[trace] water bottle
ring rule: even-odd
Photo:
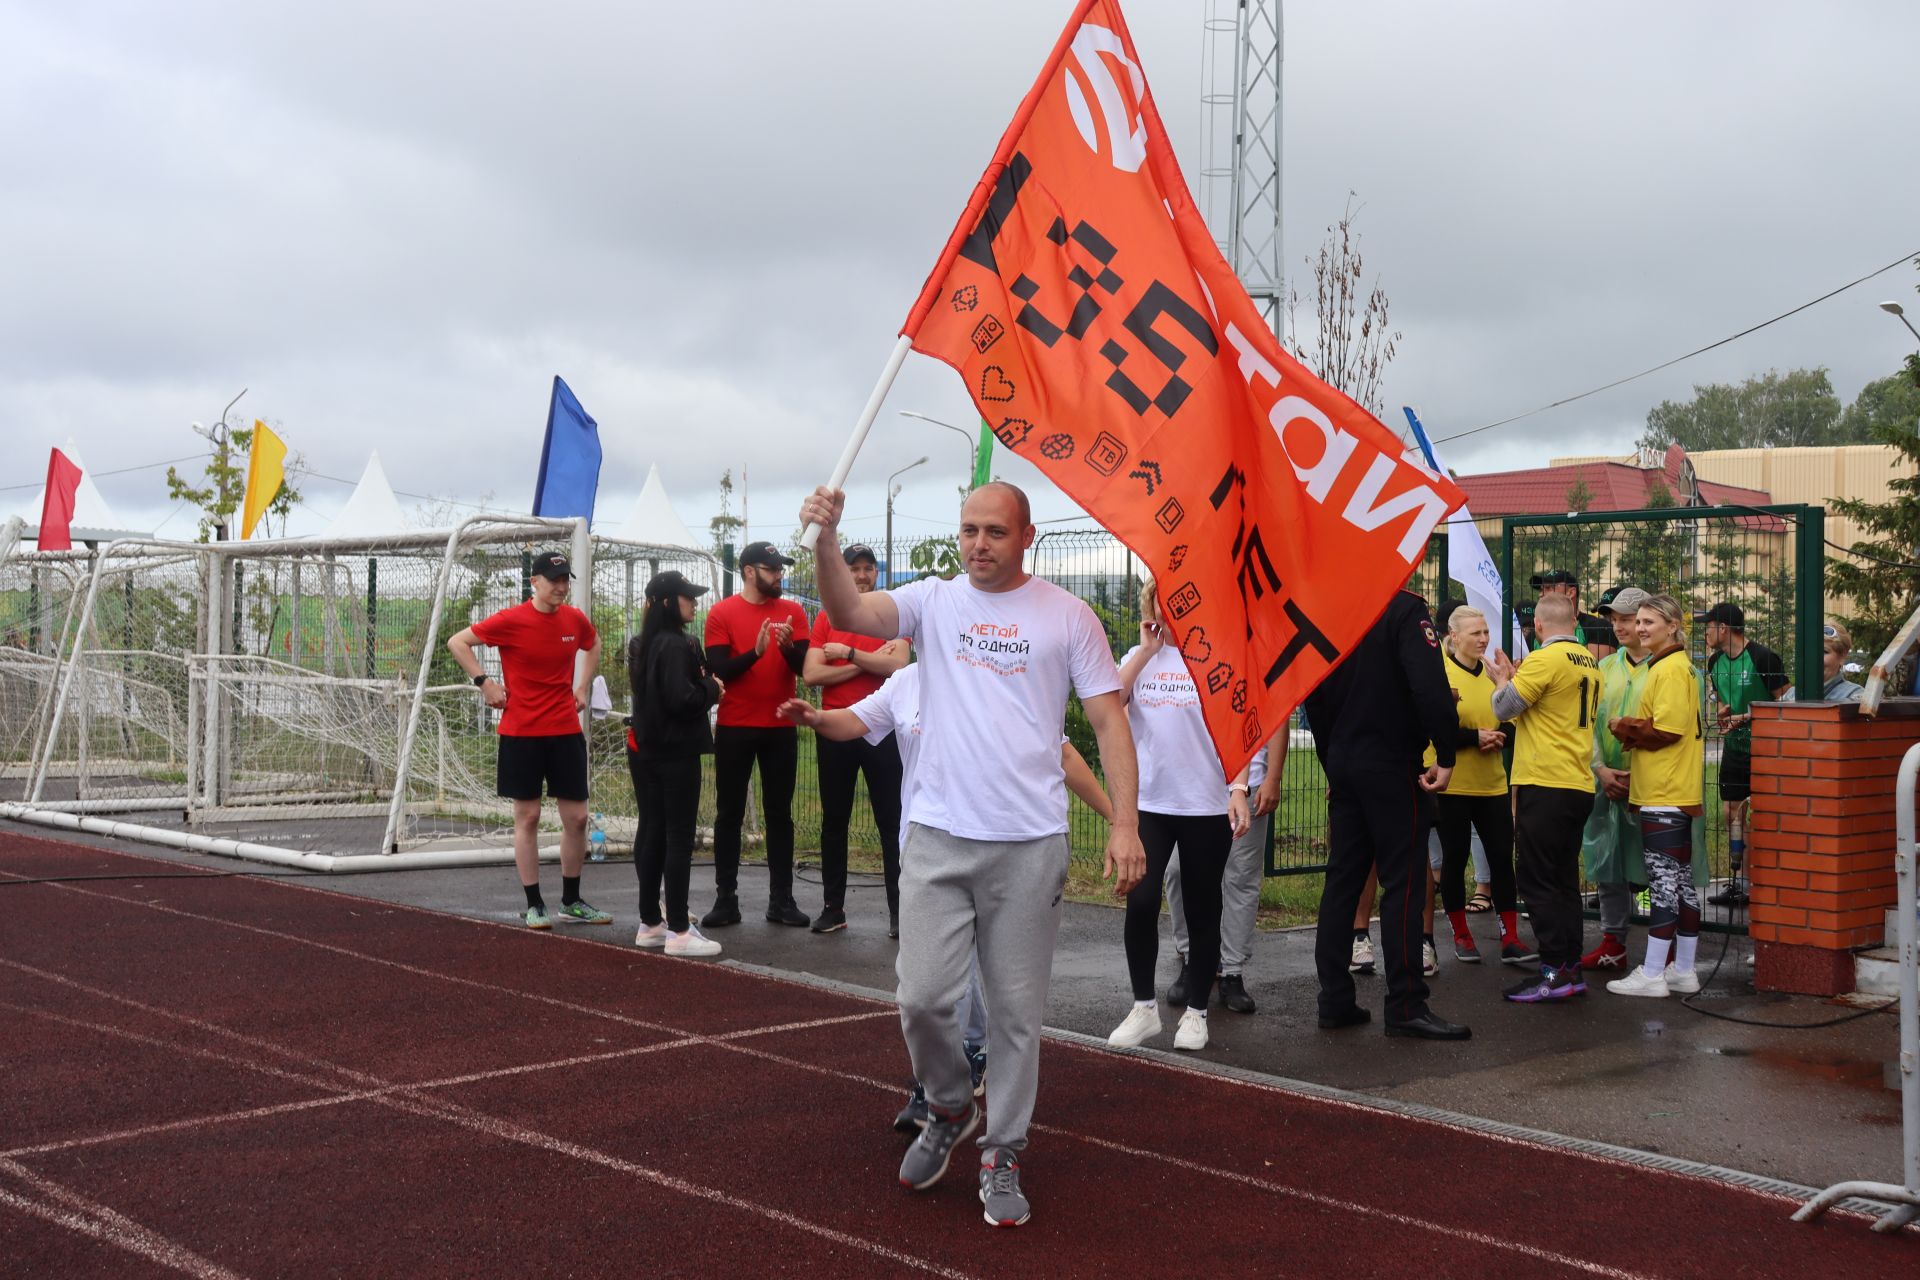
[[[588,837],[589,849],[589,860],[593,862],[606,862],[606,852],[607,836],[604,828],[605,824],[604,814],[596,812],[591,815]]]

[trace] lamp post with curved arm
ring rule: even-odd
[[[899,414],[951,430],[961,435],[967,442],[969,453],[969,464],[967,474],[967,490],[971,493],[973,476],[977,473],[977,456],[978,442],[976,436],[957,426],[915,411],[901,410]]]
[[[926,455],[921,458],[889,475],[887,479],[886,518],[886,548],[887,554],[886,587],[890,588],[893,584],[895,576],[893,538],[893,502],[901,487],[895,483],[896,477],[930,461]]]

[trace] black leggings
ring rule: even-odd
[[[628,761],[640,820],[633,853],[639,888],[639,910],[642,922],[649,927],[661,923],[661,892],[664,879],[667,928],[684,933],[689,927],[688,897],[697,812],[701,787],[701,758],[696,756],[643,760],[629,750]]]
[[[1444,910],[1450,913],[1464,910],[1466,903],[1463,878],[1471,853],[1471,828],[1479,833],[1488,860],[1493,901],[1498,912],[1507,913],[1517,910],[1513,849],[1514,829],[1509,795],[1459,796],[1443,793],[1439,795],[1437,825],[1443,860],[1439,884]]]
[[[1179,816],[1140,811],[1139,830],[1147,861],[1146,873],[1127,895],[1123,940],[1135,1000],[1154,999],[1154,978],[1165,873],[1176,846],[1180,855],[1180,885],[1190,938],[1185,990],[1189,1009],[1206,1009],[1220,961],[1222,881],[1232,843],[1232,831],[1227,815]]]
[[[902,765],[895,737],[890,734],[876,745],[861,738],[837,742],[816,734],[819,791],[821,803],[820,849],[824,907],[845,909],[849,833],[858,776],[864,771],[870,805],[882,850],[885,894],[890,912],[898,911],[899,849]]]
[[[1700,898],[1692,876],[1692,818],[1683,812],[1653,812],[1642,808],[1640,818],[1645,860],[1650,882],[1650,936],[1671,940],[1677,934],[1690,937],[1698,934],[1701,920]]]

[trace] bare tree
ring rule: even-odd
[[[1308,260],[1315,282],[1314,317],[1311,351],[1302,343],[1297,328],[1298,290],[1288,285],[1285,340],[1295,357],[1379,418],[1384,412],[1380,386],[1402,333],[1389,328],[1389,298],[1376,277],[1370,288],[1365,282],[1362,257],[1354,224],[1361,209],[1351,191],[1340,219],[1330,227],[1316,258]]]

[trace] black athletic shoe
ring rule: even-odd
[[[1187,1002],[1186,987],[1186,956],[1178,953],[1179,968],[1176,977],[1166,992],[1166,1000],[1170,1006],[1184,1008]]]
[[[1255,1003],[1245,990],[1242,975],[1222,975],[1218,983],[1222,1002],[1228,1009],[1240,1014],[1253,1014],[1256,1009]]]
[[[813,919],[810,930],[815,933],[827,933],[844,929],[848,926],[844,911],[840,908],[828,906],[823,908]]]
[[[1341,1029],[1365,1024],[1371,1021],[1370,1011],[1356,1006],[1336,1014],[1321,1014],[1318,1019],[1318,1026],[1322,1029]]]
[[[807,928],[810,923],[810,918],[798,909],[796,904],[790,899],[782,903],[769,903],[765,917],[768,922],[794,927]]]
[[[1710,905],[1733,906],[1748,904],[1749,899],[1748,894],[1743,884],[1735,879],[1718,891],[1708,896],[1707,901]]]
[[[699,922],[702,929],[709,929],[740,924],[742,919],[737,897],[732,895],[725,895],[717,898],[713,907]]]
[[[890,911],[889,917],[888,938],[894,940],[899,940],[899,915],[897,909]]]
[[[906,1104],[896,1117],[893,1127],[896,1132],[916,1136],[927,1125],[929,1118],[928,1104],[923,1086],[916,1082]]]

